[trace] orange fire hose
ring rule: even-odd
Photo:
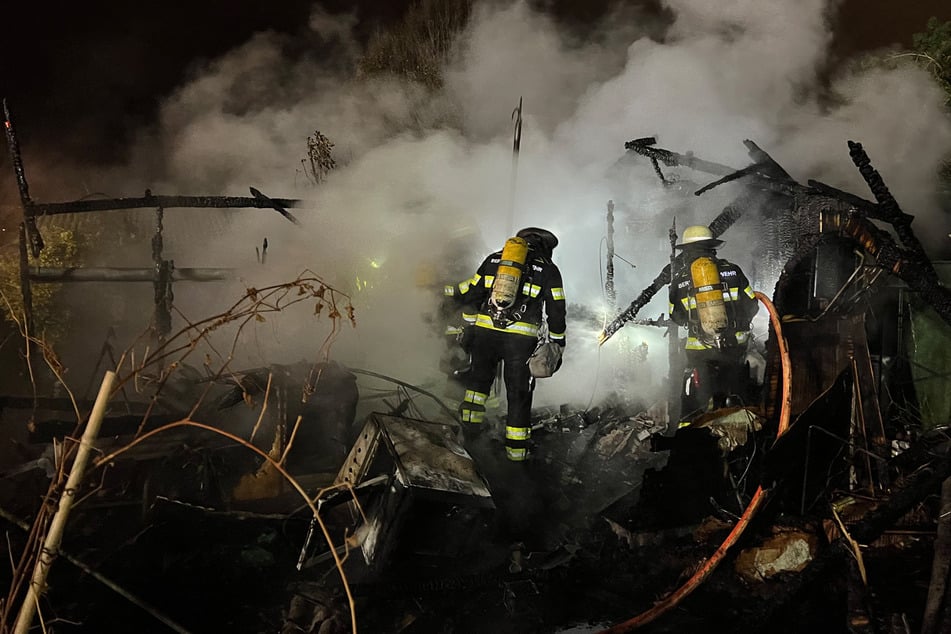
[[[712,556],[701,565],[691,578],[675,591],[655,604],[652,608],[624,622],[615,625],[599,634],[618,634],[631,631],[655,620],[677,605],[703,583],[708,576],[714,571],[729,550],[738,540],[766,498],[767,492],[759,486],[741,517],[730,533]],[[781,322],[775,307],[766,295],[756,290],[755,296],[768,310],[772,326],[776,335],[782,366],[782,396],[780,417],[776,437],[781,437],[788,429],[791,407],[791,371],[790,360],[785,340],[782,334]]]

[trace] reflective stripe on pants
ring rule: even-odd
[[[527,459],[528,451],[528,444],[531,434],[531,427],[520,427],[509,425],[506,426],[505,440],[506,455],[509,460],[514,461],[523,461]]]
[[[519,462],[524,461],[528,458],[528,453],[527,448],[523,447],[519,448],[515,448],[506,446],[506,456],[510,461]]]
[[[509,427],[506,431],[506,455],[511,459],[520,461],[526,458],[530,429],[526,426],[530,420],[534,384],[527,363],[537,344],[537,338],[479,327],[474,330],[471,350],[472,366],[466,381],[466,395],[460,406],[461,417],[469,416],[470,420],[464,422],[473,423],[472,416],[481,414],[484,420],[485,402],[498,368],[498,363],[502,362],[507,401],[507,417]],[[525,438],[511,438],[509,429],[518,430],[511,433]]]
[[[461,422],[466,423],[479,424],[484,422],[485,414],[485,404],[488,397],[487,393],[467,388],[463,401],[460,405],[459,409]]]

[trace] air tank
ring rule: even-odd
[[[716,339],[727,329],[729,322],[724,300],[721,282],[716,262],[711,257],[699,257],[690,264],[691,277],[696,293],[695,299],[702,332],[711,338]]]
[[[501,259],[495,275],[490,296],[490,303],[498,309],[505,309],[512,306],[519,294],[522,271],[526,261],[529,248],[528,242],[522,238],[516,237],[511,237],[506,242],[501,254]]]

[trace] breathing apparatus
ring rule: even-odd
[[[700,336],[703,341],[717,348],[721,348],[726,344],[725,335],[729,326],[729,322],[723,294],[723,287],[716,262],[711,258],[704,255],[695,259],[690,265],[691,278],[695,292],[695,299],[700,325]]]
[[[520,293],[522,277],[529,249],[529,244],[524,238],[516,236],[508,239],[501,253],[500,261],[493,281],[488,302],[488,313],[497,327],[504,328],[517,319],[513,319],[511,310],[515,305]]]
[[[721,348],[729,344],[728,335],[730,321],[725,302],[722,282],[716,261],[711,256],[701,255],[691,261],[689,267],[691,280],[700,328],[698,334],[703,342],[717,348]],[[686,227],[683,236],[682,243],[674,246],[678,248],[705,247],[712,249],[720,245],[722,241],[715,239],[709,227],[700,225]]]

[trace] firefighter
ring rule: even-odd
[[[673,262],[669,295],[670,320],[688,329],[685,348],[687,371],[685,375],[681,419],[687,419],[691,414],[725,406],[730,395],[745,397],[749,376],[746,360],[747,347],[750,340],[750,324],[758,309],[758,304],[747,278],[739,266],[717,256],[716,250],[723,242],[714,238],[707,226],[690,226],[685,229],[680,244],[674,245],[681,251]]]
[[[485,405],[499,362],[503,362],[503,376],[507,398],[507,416],[505,430],[505,448],[507,459],[520,463],[527,459],[531,428],[530,417],[534,385],[528,362],[537,346],[547,317],[548,340],[563,350],[565,344],[566,306],[560,271],[552,260],[552,253],[558,242],[556,236],[546,229],[531,227],[521,230],[506,242],[506,247],[487,256],[473,277],[447,289],[446,293],[465,305],[478,307],[471,333],[472,367],[467,376],[465,395],[459,408],[464,434],[471,439],[484,429]]]
[[[432,326],[432,331],[444,340],[439,362],[440,370],[446,374],[448,379],[445,389],[445,395],[454,399],[462,399],[465,379],[471,366],[471,350],[472,328],[476,318],[477,308],[466,304],[461,306],[455,297],[455,286],[445,286],[447,281],[454,281],[469,274],[484,252],[484,242],[477,230],[468,225],[451,233],[435,257],[419,261],[416,271],[416,286],[428,292],[435,292],[440,300],[434,310],[424,317]]]

